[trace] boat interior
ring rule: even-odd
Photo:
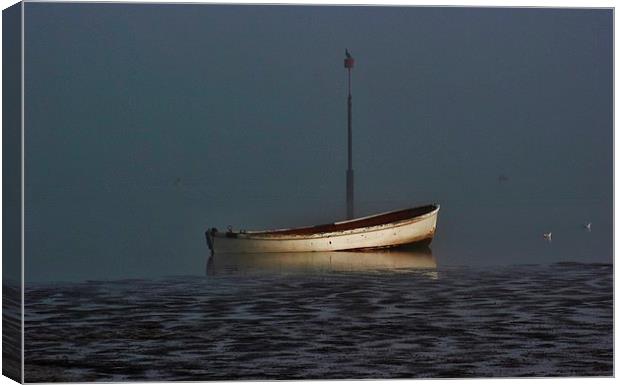
[[[379,214],[350,220],[346,221],[300,228],[260,231],[246,231],[250,234],[283,235],[307,235],[321,233],[344,231],[353,229],[380,225],[409,219],[427,214],[437,209],[438,205],[429,205],[406,209]]]

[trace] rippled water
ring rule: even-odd
[[[26,382],[71,381],[270,379],[499,377],[528,376],[611,376],[613,368],[612,333],[612,265],[567,263],[486,268],[438,267],[431,254],[425,253],[378,254],[364,263],[354,264],[354,252],[343,256],[321,255],[264,259],[237,257],[211,259],[204,276],[186,276],[155,280],[90,281],[77,284],[41,284],[28,286],[26,294]]]

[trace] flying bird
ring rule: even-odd
[[[589,222],[585,224],[584,223],[584,227],[589,233],[591,230],[591,224],[593,223]]]
[[[543,238],[547,240],[547,241],[551,241],[552,239],[552,232],[548,232],[543,234]]]

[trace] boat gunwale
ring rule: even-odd
[[[385,212],[342,222],[335,222],[330,224],[307,227],[287,229],[256,231],[222,232],[215,232],[213,235],[220,238],[229,238],[241,240],[292,240],[315,239],[352,235],[359,233],[366,233],[384,230],[387,228],[401,227],[415,223],[436,215],[440,208],[440,204],[430,204],[428,205]],[[357,227],[351,229],[332,231],[311,233],[295,234],[286,232],[310,230],[315,227],[344,224],[371,219],[376,217],[385,216],[405,211],[425,208],[426,207],[433,207],[430,211],[423,214],[409,217],[404,219],[387,222],[369,226]]]

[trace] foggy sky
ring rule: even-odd
[[[358,215],[433,202],[443,205],[433,249],[439,262],[466,264],[494,259],[509,263],[571,259],[612,262],[612,11],[579,9],[265,6],[29,3],[25,4],[25,73],[26,281],[201,273],[207,251],[202,233],[209,226],[256,229],[305,225],[343,219],[345,212],[346,129],[346,74],[343,64],[345,47],[356,58],[353,74],[353,128],[356,210]],[[540,233],[554,230],[554,245],[539,244]],[[590,219],[595,230],[585,238],[579,224]],[[506,183],[497,182],[501,173],[509,177]]]

